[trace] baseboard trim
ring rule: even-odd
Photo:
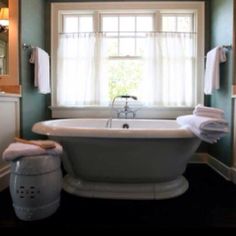
[[[231,181],[236,184],[236,168],[233,168],[229,167],[223,163],[207,153],[195,153],[189,162],[190,163],[206,164],[214,170],[224,178],[229,181]]]
[[[206,153],[195,153],[190,160],[189,163],[194,164],[207,164],[208,162],[208,154]]]
[[[0,192],[2,191],[9,186],[10,170],[10,165],[7,165],[3,167],[0,170]]]
[[[224,178],[229,181],[232,181],[235,185],[236,183],[236,168],[234,167],[229,167],[227,166],[223,163],[207,153],[195,153],[190,160],[189,163],[194,164],[206,164],[214,170]],[[2,191],[9,186],[10,170],[10,165],[9,165],[2,167],[0,170],[0,192]]]
[[[236,183],[236,168],[234,167],[232,168],[231,169],[231,180],[235,185]]]

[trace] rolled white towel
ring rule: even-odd
[[[193,112],[194,115],[199,116],[204,116],[213,118],[218,119],[223,119],[225,118],[224,113],[224,111],[222,109],[210,107],[208,107],[204,106],[200,104],[196,106]]]
[[[15,142],[16,143],[11,143],[4,151],[2,156],[3,160],[8,161],[13,161],[21,157],[26,156],[45,155],[58,155],[62,154],[63,149],[62,148],[59,144],[55,142],[55,148],[49,149],[44,149],[38,146],[30,144]]]
[[[224,136],[229,132],[228,124],[226,120],[206,117],[193,115],[185,115],[187,116],[183,116],[177,117],[177,123],[183,126],[188,126],[186,127],[190,130],[198,137],[202,140],[210,143],[214,143]]]

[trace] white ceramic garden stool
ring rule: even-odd
[[[62,186],[62,174],[60,166],[61,162],[60,157],[55,155],[40,155],[36,156],[31,156],[23,157],[11,162],[10,189],[14,209],[16,214],[18,218],[22,220],[29,221],[37,220],[45,218],[55,213],[58,208],[60,204],[60,194]]]

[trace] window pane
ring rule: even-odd
[[[79,32],[93,32],[93,20],[92,16],[83,16],[79,17]]]
[[[116,16],[103,16],[102,19],[102,31],[118,31],[118,17]]]
[[[175,32],[176,30],[176,17],[174,16],[163,16],[162,19],[162,31]]]
[[[67,33],[78,32],[78,17],[76,16],[64,16],[63,28],[63,32]]]
[[[187,16],[181,16],[177,18],[177,31],[180,32],[190,32],[194,31],[192,29],[192,22],[191,17]]]
[[[108,42],[107,49],[108,56],[118,56],[118,39],[116,38],[111,38],[107,39],[107,44]]]
[[[135,54],[135,39],[133,38],[120,38],[120,46],[119,50],[120,48],[119,55],[122,56],[134,56]]]
[[[139,16],[136,18],[137,22],[137,31],[153,31],[153,17],[151,16]]]
[[[191,32],[193,31],[193,27],[192,16],[188,15],[185,16],[181,14],[182,15],[174,15],[173,13],[173,16],[167,15],[169,16],[163,16],[162,19],[162,29],[163,31],[180,32]]]
[[[137,38],[136,43],[136,49],[137,47],[136,51],[137,49],[136,54],[138,56],[144,56],[144,53],[146,45],[146,40],[143,38]]]
[[[139,89],[141,81],[143,74],[143,67],[144,69],[143,61],[139,60],[111,60],[108,64],[108,68],[109,88],[109,99],[112,100],[115,96],[123,94],[130,94],[138,96],[139,94]]]
[[[133,16],[122,16],[118,19],[120,20],[120,29],[118,30],[123,31],[135,31],[135,17]]]

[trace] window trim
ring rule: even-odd
[[[197,92],[195,100],[199,103],[203,103],[204,99],[203,87],[204,69],[204,65],[205,23],[205,4],[203,1],[199,2],[163,2],[165,1],[158,2],[154,2],[88,2],[72,3],[74,2],[66,3],[51,3],[51,63],[52,93],[51,100],[52,118],[67,117],[95,117],[99,110],[99,116],[103,117],[107,117],[107,111],[109,111],[109,107],[60,107],[56,106],[56,80],[54,79],[56,75],[56,62],[57,64],[56,56],[58,45],[58,41],[57,37],[59,30],[58,20],[61,13],[68,11],[74,12],[79,11],[89,14],[92,12],[99,18],[99,12],[104,13],[114,12],[117,13],[132,10],[132,13],[148,12],[149,13],[153,12],[155,14],[154,19],[154,26],[157,30],[159,25],[158,18],[160,18],[160,13],[168,13],[179,12],[185,11],[189,13],[189,9],[194,14],[196,14],[197,24],[195,26],[198,33],[198,46],[197,56],[198,60],[197,64],[198,72],[197,78],[201,78],[196,81]],[[174,118],[181,114],[188,114],[192,112],[193,107],[166,107],[162,108],[153,106],[154,107],[149,107],[141,108],[145,110],[145,114],[141,115],[137,114],[137,118]],[[100,21],[98,21],[94,26],[96,30]]]

